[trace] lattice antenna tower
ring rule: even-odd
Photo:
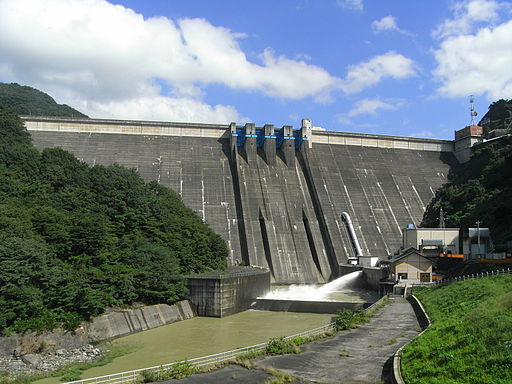
[[[473,95],[471,95],[469,96],[470,108],[470,125],[473,126],[475,125],[475,118],[478,114],[475,110],[474,105],[475,99]]]

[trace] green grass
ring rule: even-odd
[[[196,366],[192,363],[187,360],[181,360],[175,362],[175,364],[169,367],[161,367],[157,369],[149,371],[142,371],[141,374],[143,383],[149,383],[161,381],[169,379],[181,379],[186,377],[197,372],[198,370]]]
[[[277,384],[296,383],[298,379],[296,377],[273,368],[269,368],[265,371],[273,376],[273,377],[266,381],[265,382],[264,384]]]
[[[402,358],[402,374],[407,384],[512,384],[512,275],[503,275],[476,280],[469,280],[440,287],[426,288],[415,288],[414,293],[422,303],[430,317],[432,324],[421,337],[414,340],[405,348]]]

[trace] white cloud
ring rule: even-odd
[[[390,51],[385,54],[375,56],[371,59],[365,62],[350,66],[347,74],[340,84],[340,88],[347,93],[355,93],[378,83],[384,78],[388,77],[400,79],[414,76],[416,73],[414,64],[412,60],[400,54]]]
[[[185,122],[190,121],[201,123],[223,123],[244,120],[233,107],[220,105],[212,106],[192,98],[173,98],[161,96],[147,97],[142,97],[132,98],[126,101],[92,102],[85,109],[92,115],[102,118],[109,118],[120,116],[126,119],[139,119],[141,115],[148,120]]]
[[[480,10],[479,21],[496,21],[496,2],[484,2],[479,0],[468,3],[459,4],[458,8],[464,6],[466,11],[452,20],[458,28],[453,27],[450,32],[446,29],[439,47],[433,52],[438,65],[433,72],[441,84],[438,91],[442,96],[453,97],[466,96],[470,94],[480,95],[484,94],[491,100],[512,97],[512,34],[512,20],[496,25],[481,27],[472,34],[468,33],[468,23],[464,20],[476,20],[477,14],[476,8]],[[456,20],[462,20],[459,24],[455,23]]]
[[[357,11],[362,12],[364,8],[364,5],[363,0],[337,0],[337,5],[342,8],[347,9],[353,10]]]
[[[487,23],[496,21],[499,15],[498,11],[504,4],[491,0],[472,0],[470,1],[463,1],[455,3],[452,8],[454,14],[454,18],[446,20],[433,31],[433,36],[439,38],[444,38],[455,35],[470,33],[474,27],[480,23],[485,22]]]
[[[255,91],[272,97],[298,99],[308,97],[321,98],[338,84],[339,80],[320,67],[279,55],[268,49],[261,53],[261,64],[249,61],[237,42],[246,36],[215,25],[203,19],[182,19],[175,21],[162,17],[144,19],[142,15],[122,6],[111,4],[104,0],[0,0],[0,75],[6,76],[5,80],[32,85],[52,93],[57,100],[65,98],[85,106],[85,112],[93,115],[109,108],[120,113],[124,111],[123,105],[130,105],[131,116],[135,118],[149,118],[156,113],[149,110],[153,107],[195,121],[208,117],[215,121],[238,115],[232,106],[210,106],[201,101],[207,84],[220,84],[238,90]],[[163,85],[172,96],[164,95],[155,83]]]
[[[337,114],[336,117],[336,121],[341,124],[344,125],[352,125],[352,122],[350,118],[345,114]]]
[[[395,110],[400,107],[404,103],[398,102],[394,104],[377,99],[370,99],[366,98],[358,101],[355,103],[355,107],[347,115],[351,117],[359,115],[374,115],[380,110]]]
[[[388,15],[378,20],[373,21],[371,25],[373,32],[377,34],[382,32],[389,31],[394,31],[406,35],[412,36],[411,33],[398,27],[395,16]]]
[[[420,131],[413,132],[408,136],[410,137],[414,137],[429,138],[433,137],[433,133],[431,131],[425,130]]]
[[[399,30],[398,26],[396,22],[396,18],[390,15],[388,16],[381,18],[383,19],[373,21],[371,27],[372,25],[372,30],[376,33],[389,30],[395,30],[395,31]]]

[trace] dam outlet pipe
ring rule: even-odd
[[[354,250],[356,255],[354,256],[358,257],[363,256],[362,250],[359,244],[350,216],[347,212],[342,212],[341,217],[342,220],[345,224],[347,228],[352,244]]]

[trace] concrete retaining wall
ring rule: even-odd
[[[360,307],[365,308],[369,307],[371,303],[340,302],[316,301],[276,300],[278,299],[258,299],[251,308],[259,310],[275,311],[296,312],[312,313],[333,314],[342,309],[348,309],[354,311]]]
[[[380,282],[382,278],[387,277],[388,273],[385,269],[374,267],[364,267],[363,270],[363,277],[367,286],[374,290],[379,290],[379,282]]]
[[[160,304],[142,307],[137,309],[117,310],[94,318],[92,322],[84,325],[91,341],[98,341],[110,339],[153,328],[194,317],[195,313],[189,302],[185,300],[172,305]]]
[[[161,304],[132,309],[114,310],[94,318],[90,323],[84,323],[76,331],[66,331],[62,329],[56,329],[50,332],[39,333],[29,332],[22,335],[17,335],[6,337],[0,337],[0,357],[6,357],[19,356],[61,349],[70,350],[83,347],[91,343],[106,340],[153,328],[178,321],[187,319],[196,316],[189,302],[185,300],[172,305]]]
[[[201,316],[222,317],[231,315],[249,309],[251,304],[256,298],[265,294],[270,289],[270,274],[268,270],[255,269],[252,273],[233,275],[226,274],[226,275],[219,274],[205,275],[194,277],[189,277],[187,285],[189,290],[188,298],[196,308],[197,314]]]

